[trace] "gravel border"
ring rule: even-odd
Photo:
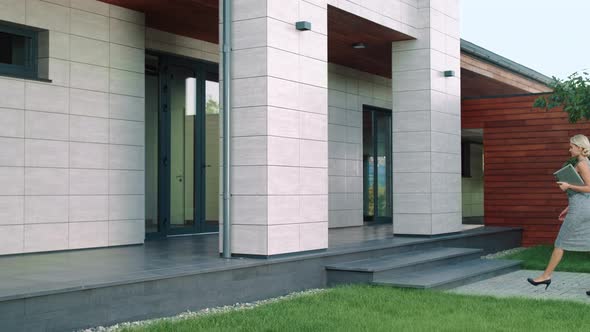
[[[486,259],[498,259],[519,252],[528,249],[524,247],[516,247],[518,248],[514,248],[489,254],[481,257],[481,258]]]
[[[160,322],[165,321],[175,322],[215,314],[252,309],[261,305],[273,303],[321,293],[327,290],[325,289],[311,289],[306,291],[294,292],[283,296],[247,303],[236,303],[236,304],[219,307],[203,309],[195,312],[187,311],[175,316],[140,321],[126,322],[106,327],[101,326],[93,328],[78,330],[78,332],[116,332],[126,328],[146,326]]]

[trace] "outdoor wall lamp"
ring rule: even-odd
[[[296,22],[296,29],[300,31],[304,31],[311,30],[311,22],[307,21],[300,21]]]
[[[352,47],[355,49],[364,49],[368,46],[367,45],[361,42],[357,42],[357,43],[352,44]]]
[[[444,77],[453,77],[455,76],[455,72],[452,70],[447,70],[442,73],[444,73]]]

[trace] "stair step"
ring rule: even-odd
[[[373,280],[372,284],[385,285],[404,288],[413,288],[428,289],[432,288],[441,289],[446,289],[455,287],[482,280],[520,269],[521,261],[513,260],[500,260],[474,259],[435,268],[425,268],[403,273],[397,273],[393,271],[381,274]]]
[[[482,249],[462,248],[452,248],[438,247],[419,250],[411,251],[373,258],[327,265],[326,270],[364,272],[379,272],[413,266],[437,261],[466,256],[478,256],[482,251]]]

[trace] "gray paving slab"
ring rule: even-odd
[[[374,258],[334,264],[326,266],[327,269],[331,269],[349,271],[381,271],[399,268],[444,259],[482,253],[482,249],[462,248],[449,248],[437,247],[406,252],[378,257]]]
[[[435,269],[427,268],[399,274],[397,273],[387,274],[379,277],[374,280],[375,284],[391,285],[397,287],[420,288],[438,288],[447,285],[453,285],[458,282],[463,280],[468,283],[471,278],[479,276],[488,276],[488,274],[493,272],[504,273],[508,269],[517,269],[520,265],[520,261],[510,260],[497,260],[475,259],[439,267]]]
[[[519,270],[513,272],[452,289],[447,291],[453,293],[475,295],[486,295],[498,297],[519,297],[537,299],[547,299],[573,301],[590,304],[590,296],[586,295],[586,291],[590,290],[590,273],[555,272],[552,278],[552,283],[546,291],[545,286],[540,285],[536,287],[529,284],[526,280],[529,277],[536,277],[542,273],[542,271],[528,270]]]

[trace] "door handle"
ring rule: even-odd
[[[183,182],[183,176],[181,175],[177,175],[176,178],[179,182]]]

